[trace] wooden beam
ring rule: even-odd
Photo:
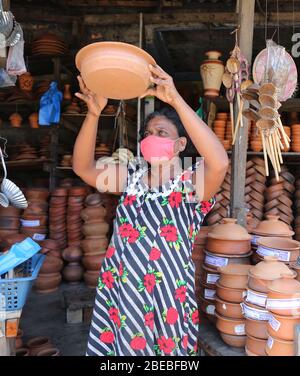
[[[240,225],[246,226],[246,211],[244,198],[245,194],[246,169],[248,136],[248,124],[247,119],[243,117],[244,126],[239,128],[239,129],[235,144],[233,148],[232,160],[231,187],[231,216],[238,219],[237,220]],[[238,25],[240,25],[239,36],[239,47],[249,63],[251,62],[252,58],[253,41],[254,21],[255,0],[239,1],[239,16]],[[235,111],[235,119],[237,118],[238,106],[236,102],[234,107]]]
[[[2,0],[2,3],[3,11],[10,11],[10,0]]]

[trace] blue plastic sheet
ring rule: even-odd
[[[50,85],[50,88],[43,95],[40,99],[39,120],[39,125],[51,125],[51,123],[59,123],[60,119],[61,107],[61,103],[63,96],[62,92],[58,90],[57,86],[57,82],[53,81]]]

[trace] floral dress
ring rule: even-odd
[[[198,310],[195,298],[195,266],[191,256],[195,236],[199,231],[204,218],[215,203],[215,197],[207,201],[192,200],[196,194],[191,178],[199,162],[184,171],[179,175],[162,186],[149,189],[148,185],[142,181],[142,177],[148,169],[146,162],[141,158],[135,158],[129,165],[127,187],[120,199],[115,218],[113,235],[104,260],[101,267],[86,354],[90,356],[108,356],[112,355],[123,356],[197,355],[198,317]]]

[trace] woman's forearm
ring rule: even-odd
[[[99,117],[92,114],[88,113],[82,125],[75,142],[73,153],[73,168],[76,173],[80,173],[82,171],[86,171],[90,169],[95,166],[95,147],[98,127],[98,123]]]
[[[200,155],[205,158],[205,163],[206,167],[215,169],[222,168],[222,166],[226,167],[228,163],[228,159],[227,154],[223,146],[217,137],[214,133],[202,120],[184,100],[181,96],[178,96],[173,106],[177,112],[190,138]]]

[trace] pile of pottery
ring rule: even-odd
[[[71,284],[75,284],[79,283],[82,278],[83,274],[83,268],[81,264],[82,256],[82,251],[81,247],[77,246],[70,246],[63,250],[62,256],[63,258],[67,263],[63,270],[63,278]]]
[[[247,293],[243,305],[243,313],[246,319],[246,331],[247,339],[245,348],[247,355],[265,356],[268,337],[267,328],[270,315],[267,305],[267,298],[269,291],[269,285],[274,281],[281,277],[282,274],[295,275],[284,263],[278,261],[277,257],[271,256],[266,256],[263,261],[260,262],[249,269]]]
[[[216,117],[213,123],[213,130],[216,135],[222,143],[225,149],[225,150],[229,150],[231,148],[232,134],[230,116],[228,113],[217,113]]]
[[[40,36],[34,40],[31,44],[31,51],[32,55],[48,55],[52,56],[61,55],[65,55],[67,52],[67,47],[65,43],[61,38],[54,34],[50,33],[46,33],[46,34]]]
[[[292,239],[287,238],[273,237],[269,237],[267,238],[261,238],[257,240],[257,245],[258,245],[256,253],[258,258],[262,259],[266,256],[274,256],[278,258],[278,260],[287,264],[297,261],[300,254],[300,242]]]
[[[295,179],[293,175],[287,171],[286,167],[282,165],[282,172],[280,172],[279,181],[277,181],[275,177],[270,180],[270,185],[266,188],[265,195],[266,200],[265,207],[265,214],[269,214],[278,215],[280,219],[289,225],[293,222],[294,217],[292,208],[293,202],[292,200],[295,189],[294,183]]]
[[[106,156],[110,156],[111,154],[111,148],[107,145],[103,143],[98,144],[100,145],[96,145],[95,152],[95,158],[96,160],[102,157]]]
[[[81,217],[84,222],[82,227],[82,231],[85,237],[81,242],[81,247],[83,251],[84,255],[82,262],[86,270],[84,274],[84,279],[87,286],[94,289],[98,283],[99,272],[106,253],[108,245],[108,240],[107,235],[110,227],[105,218],[108,210],[104,207],[99,193],[95,193],[87,196],[85,200],[85,208],[81,212]]]
[[[25,196],[26,196],[28,202],[28,206],[23,212],[21,220],[21,226],[20,233],[30,236],[34,240],[43,240],[46,238],[48,231],[48,201],[49,193],[48,189],[44,188],[31,188],[26,190]]]
[[[0,206],[0,239],[4,239],[8,236],[16,234],[20,233],[19,232],[20,224],[20,220],[21,210],[13,207],[12,206],[4,207]]]
[[[50,201],[49,217],[49,221],[50,225],[49,226],[50,238],[57,240],[61,250],[62,249],[66,248],[67,244],[67,239],[66,228],[67,230],[66,221],[67,206],[68,194],[68,189],[66,188],[58,187],[52,191]]]
[[[22,347],[16,347],[16,356],[59,356],[61,355],[59,349],[55,348],[53,344],[50,342],[49,338],[40,336],[41,337],[35,337],[29,340],[26,345],[23,345],[23,340],[22,343]]]
[[[10,160],[17,160],[15,161],[22,160],[34,160],[38,158],[38,154],[36,148],[33,146],[29,144],[24,142],[25,143],[20,143],[16,144],[12,147],[9,149],[13,152],[11,153],[10,154]]]
[[[220,275],[219,268],[232,264],[250,264],[251,246],[251,237],[244,228],[236,223],[236,219],[230,218],[224,218],[220,224],[211,228],[207,236],[207,240],[204,253],[204,258],[203,269],[201,277],[200,294],[204,305],[214,304],[216,296],[216,292],[218,287],[218,279]]]
[[[292,136],[292,140],[291,147],[292,151],[296,152],[300,152],[300,124],[293,124],[292,126],[291,124]]]
[[[285,239],[291,239],[294,233],[288,225],[279,219],[279,216],[271,215],[266,215],[266,219],[262,221],[251,231],[252,235],[252,239],[251,242],[253,254],[252,255],[252,262],[255,264],[260,261],[263,256],[271,254],[271,255],[275,255],[273,250],[269,250],[267,246],[265,251],[262,245],[259,250],[259,254],[257,254],[258,241],[269,238],[277,237]],[[278,255],[278,251],[276,254]]]
[[[294,195],[294,199],[295,217],[294,225],[295,233],[295,239],[300,241],[300,179],[297,179],[295,183],[296,189]]]
[[[224,342],[229,345],[235,347],[244,347],[246,343],[245,319],[243,314],[242,303],[246,294],[246,290],[248,281],[248,273],[252,265],[244,264],[230,264],[219,269],[220,277],[217,283],[217,290],[215,302],[216,310],[216,326]]]
[[[72,167],[72,155],[70,154],[66,154],[68,155],[63,155],[60,165],[60,166],[65,167]]]
[[[38,242],[39,244],[42,248],[40,251],[40,253],[51,256],[56,257],[60,259],[62,258],[62,254],[60,245],[58,241],[53,239],[46,239]]]
[[[262,140],[255,122],[251,121],[251,123],[249,126],[249,130],[250,134],[249,135],[249,139],[250,149],[255,152],[261,152],[263,148]]]
[[[222,184],[216,196],[216,202],[214,206],[210,212],[206,217],[206,221],[209,226],[213,226],[220,222],[224,218],[228,217],[230,213],[230,201],[231,179],[231,165],[229,164],[226,175]]]
[[[41,81],[37,81],[39,82],[35,83],[34,91],[34,95],[36,99],[38,99],[49,89],[51,81],[47,80],[43,80]]]
[[[39,158],[44,159],[49,159],[50,157],[50,148],[49,146],[51,142],[51,137],[47,135],[48,136],[45,136],[39,140],[39,148],[38,152]]]

